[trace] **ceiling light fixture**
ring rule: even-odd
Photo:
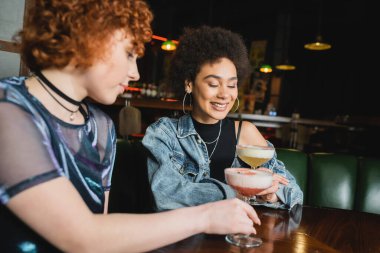
[[[317,35],[316,40],[315,42],[308,43],[304,45],[304,47],[305,49],[318,51],[331,49],[332,45],[326,42],[323,42],[322,37],[321,35]]]
[[[266,64],[262,64],[259,69],[260,72],[265,73],[271,73],[273,70],[271,66],[272,65]]]
[[[177,46],[172,40],[167,40],[163,42],[161,46],[161,49],[167,51],[172,51],[176,50]]]
[[[289,57],[288,58],[289,50],[290,33],[291,29],[291,6],[286,9],[286,11],[280,21],[284,21],[283,22],[279,22],[282,24],[280,32],[282,32],[282,37],[281,60],[280,64],[278,64],[274,67],[278,70],[285,71],[291,71],[296,69],[295,65],[290,64]]]
[[[163,41],[162,46],[161,44],[161,49],[167,51],[171,51],[176,50],[178,42],[177,40],[170,40],[164,37],[156,35],[152,35],[152,39]]]
[[[287,71],[291,71],[296,69],[296,66],[295,66],[291,64],[290,64],[288,60],[287,60],[282,64],[276,65],[275,68],[279,70]]]
[[[331,49],[332,45],[328,43],[323,41],[321,34],[322,13],[322,8],[323,2],[322,0],[320,2],[320,7],[318,15],[318,23],[317,32],[316,41],[309,43],[306,44],[305,43],[304,48],[310,50],[319,51]]]

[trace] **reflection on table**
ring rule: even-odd
[[[154,253],[185,252],[213,253],[219,252],[238,253],[242,252],[249,253],[285,253],[289,252],[300,253],[334,253],[338,252],[351,253],[359,253],[380,252],[380,236],[378,236],[378,229],[380,226],[380,215],[359,212],[346,210],[297,206],[290,211],[270,209],[265,207],[255,207],[263,224],[256,227],[258,235],[263,239],[263,243],[260,247],[248,249],[241,248],[231,245],[224,240],[225,235],[212,235],[200,234],[171,245],[150,252]]]

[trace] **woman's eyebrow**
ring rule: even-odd
[[[208,75],[203,78],[203,80],[205,80],[209,78],[222,79],[224,79],[220,76],[211,74],[212,75]],[[237,80],[237,77],[232,77],[228,79],[229,81],[236,80]]]

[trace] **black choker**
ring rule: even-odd
[[[37,78],[37,80],[52,98],[60,105],[65,109],[71,113],[70,116],[70,121],[74,121],[74,114],[79,111],[83,116],[85,120],[87,120],[89,116],[88,115],[88,108],[86,104],[81,101],[77,101],[71,98],[65,94],[57,88],[39,71],[35,71],[34,73]],[[78,108],[77,110],[71,110],[69,109],[65,106],[58,100],[56,98],[45,86],[46,85],[47,86],[63,99],[72,104],[79,107]],[[83,108],[82,103],[86,106],[87,111]]]

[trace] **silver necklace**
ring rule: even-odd
[[[222,119],[220,122],[219,132],[217,137],[214,141],[210,142],[209,143],[205,142],[207,144],[211,144],[215,142],[216,142],[214,146],[210,156],[209,155],[209,160],[211,160],[211,158],[214,153],[214,151],[215,151],[218,144],[219,138],[220,138],[222,123]]]
[[[222,121],[220,121],[220,126],[218,135],[215,140],[209,142],[203,141],[207,144],[212,144],[216,142],[219,138],[221,133],[221,129]]]

